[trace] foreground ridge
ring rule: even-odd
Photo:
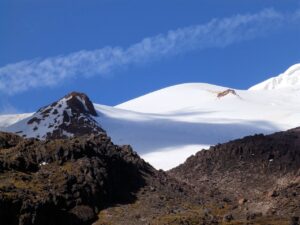
[[[250,218],[266,216],[293,217],[300,217],[300,128],[296,128],[285,132],[280,132],[270,135],[256,135],[233,141],[212,147],[208,150],[201,151],[187,159],[185,163],[169,171],[169,174],[193,186],[196,191],[199,195],[203,195],[208,203],[213,199],[219,201],[225,201],[237,204],[238,207],[229,212],[232,217],[237,219],[248,216]]]
[[[157,171],[143,160],[128,146],[117,146],[112,143],[105,133],[68,139],[61,139],[42,141],[35,139],[25,139],[9,133],[0,133],[0,223],[4,225],[63,225],[90,224],[97,219],[99,212],[106,208],[119,204],[131,204],[137,201],[137,192],[145,193],[144,197],[154,193],[149,199],[153,198],[154,204],[163,204],[164,200],[159,197],[165,195],[180,202],[188,195],[190,189],[171,178],[161,171]],[[167,212],[164,210],[160,211],[156,210],[158,214]]]
[[[208,224],[246,224],[297,225],[299,218],[300,181],[299,177],[300,159],[299,152],[300,128],[267,136],[256,135],[213,147],[208,151],[202,151],[191,157],[182,165],[168,172],[158,171],[145,162],[128,146],[117,146],[112,143],[105,133],[97,135],[89,135],[73,138],[42,141],[35,139],[25,139],[9,133],[0,133],[0,221],[8,225],[92,224],[97,225],[128,225],[151,224],[155,225]]]

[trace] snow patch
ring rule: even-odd
[[[183,146],[180,148],[171,148],[173,147],[162,149],[157,152],[152,152],[147,154],[141,155],[142,158],[156,168],[162,169],[164,170],[168,170],[177,166],[180,164],[184,163],[186,159],[192,155],[196,154],[199,151],[203,149],[207,149],[211,146],[207,145],[186,145],[188,146]]]

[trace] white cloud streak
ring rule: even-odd
[[[207,48],[224,47],[235,43],[252,39],[267,35],[283,27],[288,23],[290,24],[296,22],[300,19],[299,12],[287,15],[272,9],[268,9],[255,14],[236,15],[232,17],[220,19],[214,19],[205,24],[187,27],[169,31],[165,34],[160,34],[156,36],[143,39],[141,42],[132,45],[127,48],[115,47],[107,47],[100,49],[89,51],[81,51],[66,55],[42,59],[34,59],[6,65],[0,69],[0,91],[4,93],[13,94],[25,91],[29,89],[34,88],[57,85],[67,79],[79,77],[99,76],[103,76],[125,66],[138,64],[153,61],[164,57],[168,57],[188,52]]]

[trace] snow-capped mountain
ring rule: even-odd
[[[248,135],[259,133],[269,134],[275,131],[284,130],[300,126],[300,93],[297,89],[297,82],[300,77],[300,68],[298,64],[289,69],[283,74],[254,86],[248,90],[241,90],[201,83],[191,83],[172,86],[156,91],[113,107],[89,103],[85,100],[75,95],[76,107],[71,107],[67,96],[62,99],[54,106],[49,106],[40,110],[34,114],[27,114],[25,119],[15,123],[21,116],[20,115],[10,116],[11,126],[4,116],[0,116],[0,127],[6,127],[5,130],[17,132],[28,137],[37,137],[41,138],[56,137],[60,135],[68,136],[79,135],[85,132],[102,132],[101,126],[112,137],[112,141],[116,144],[130,144],[145,159],[157,168],[169,169],[183,162],[189,156],[204,148]],[[74,128],[65,128],[65,126],[72,126],[73,123],[81,125]],[[67,116],[72,118],[74,114],[76,119],[66,120]],[[80,111],[75,108],[81,104]],[[76,133],[80,126],[80,132]],[[84,130],[87,125],[88,129]]]
[[[72,92],[58,101],[40,109],[35,113],[24,119],[9,126],[6,130],[7,131],[13,132],[28,138],[33,137],[41,139],[46,139],[63,138],[75,136],[80,136],[89,133],[97,134],[103,132],[101,126],[96,122],[95,118],[98,116],[92,103],[86,95],[82,93]]]
[[[253,86],[248,90],[265,90],[284,89],[282,88],[291,89],[300,89],[300,64],[295,64],[283,73],[276,77],[273,77],[263,82]]]

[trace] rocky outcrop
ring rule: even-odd
[[[212,147],[208,150],[203,150],[187,159],[185,163],[170,171],[169,174],[193,186],[196,191],[208,202],[213,201],[217,202],[225,199],[233,205],[236,205],[234,218],[248,215],[248,219],[253,219],[259,215],[269,215],[283,217],[291,217],[295,215],[300,215],[300,127],[286,132],[281,132],[266,136],[262,135],[256,135],[233,141]]]
[[[0,133],[0,225],[80,225],[91,224],[95,221],[99,224],[135,225],[152,223],[157,224],[165,224],[165,216],[188,212],[191,206],[199,207],[199,199],[194,197],[192,189],[186,184],[179,182],[162,171],[158,171],[145,162],[128,146],[115,146],[104,133],[97,135],[89,135],[73,138],[42,141],[35,139],[24,139],[12,134]],[[208,217],[202,221],[211,221]]]
[[[88,96],[83,93],[76,92],[72,92],[70,93],[64,97],[66,100],[67,105],[75,112],[76,112],[79,114],[83,113],[86,114],[94,116],[98,116],[98,115],[93,105],[93,104],[88,97]]]
[[[222,98],[228,95],[232,95],[236,96],[240,97],[239,96],[236,92],[235,90],[231,89],[226,89],[226,90],[219,92],[217,95],[218,98]]]
[[[104,134],[64,140],[40,141],[32,139],[22,139],[12,134],[0,133],[0,222],[5,225],[14,224],[24,225],[35,224],[87,224],[94,220],[101,209],[112,204],[129,202],[134,200],[134,193],[146,184],[145,177],[155,172],[153,168],[138,157],[136,153],[128,146],[121,147],[113,145],[109,138]]]

